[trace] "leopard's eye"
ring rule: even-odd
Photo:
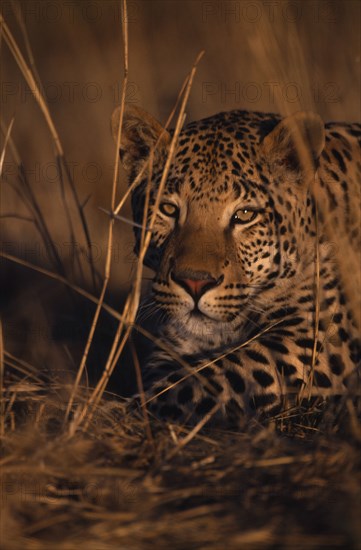
[[[257,211],[251,209],[245,208],[236,211],[234,215],[233,215],[231,219],[231,223],[232,225],[239,224],[246,224],[254,220],[257,216]]]
[[[163,214],[169,217],[176,218],[178,217],[179,213],[179,208],[175,205],[172,203],[168,202],[164,202],[160,204],[159,209]]]

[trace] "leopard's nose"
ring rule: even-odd
[[[223,280],[223,276],[216,278],[207,272],[202,271],[198,271],[186,270],[187,271],[173,272],[171,273],[171,277],[176,283],[184,288],[191,296],[196,303],[202,295],[210,289],[215,287],[219,285]]]

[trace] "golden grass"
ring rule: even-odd
[[[88,433],[80,433],[69,439],[61,428],[64,411],[53,398],[44,398],[37,392],[17,392],[18,405],[27,404],[28,419],[18,411],[16,425],[3,440],[5,454],[0,463],[3,485],[4,510],[2,535],[5,548],[45,548],[47,544],[60,549],[79,547],[101,548],[124,547],[134,548],[170,545],[219,548],[226,538],[229,548],[245,547],[249,548],[272,547],[288,548],[296,546],[342,548],[352,545],[357,536],[358,508],[358,495],[355,484],[358,460],[357,447],[326,425],[321,426],[315,436],[305,439],[304,424],[298,433],[293,422],[293,437],[278,436],[272,427],[252,425],[239,434],[213,430],[207,433],[186,432],[183,427],[152,422],[153,445],[145,434],[143,419],[134,414],[129,416],[120,402],[104,400]]]
[[[0,178],[3,172],[3,168],[5,157],[7,145],[10,138],[11,132],[13,125],[14,121],[14,117],[10,123],[6,131],[5,136],[4,146],[3,147],[0,158]]]
[[[111,265],[111,253],[113,240],[114,218],[109,218],[107,246],[107,250],[105,263],[103,285],[88,337],[81,362],[69,401],[68,406],[66,411],[65,422],[67,422],[83,373],[96,328],[98,323],[100,313],[109,281]],[[119,123],[115,154],[113,180],[111,192],[111,211],[113,212],[115,205],[116,192],[119,170],[119,153],[122,123],[124,110],[126,89],[128,78],[128,41],[127,18],[127,7],[126,0],[122,1],[122,12],[124,48],[124,73]],[[83,412],[79,418],[83,418],[85,413]],[[123,323],[119,324],[122,328]],[[88,403],[91,404],[91,399]]]
[[[10,30],[1,13],[0,14],[0,22],[5,42],[11,51],[13,58],[17,63],[25,79],[33,93],[40,108],[43,114],[53,139],[56,150],[59,156],[63,157],[64,155],[63,149],[57,132],[44,96],[40,90],[32,71],[28,66]]]
[[[93,256],[89,231],[83,208],[78,197],[78,193],[65,158],[63,148],[44,95],[37,82],[37,77],[34,73],[35,66],[29,67],[22,53],[2,14],[0,12],[0,23],[5,42],[9,49],[33,95],[36,102],[40,108],[50,132],[53,141],[62,189],[65,185],[64,178],[65,175],[69,185],[73,199],[76,205],[86,243],[93,286],[95,289],[97,285],[97,279],[93,261]],[[63,202],[65,210],[71,242],[76,242],[72,219],[69,210],[65,195],[62,191]],[[48,239],[48,246],[52,244],[45,226],[38,204],[34,200],[33,205],[36,209],[36,216],[34,221],[43,224],[43,238]],[[28,44],[27,35],[23,24],[23,20],[18,18],[21,29],[25,35],[25,43]],[[13,8],[17,15],[19,12],[19,6],[16,8],[14,3]],[[28,53],[32,61],[32,53],[28,46]],[[79,262],[77,257],[79,270],[82,272],[82,267]],[[60,267],[62,263],[56,258]],[[19,169],[23,166],[18,163]],[[26,180],[24,173],[23,175],[24,180]]]

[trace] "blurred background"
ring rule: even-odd
[[[129,80],[126,96],[128,102],[142,106],[164,123],[174,105],[182,84],[199,52],[205,49],[205,55],[199,65],[187,108],[187,121],[208,116],[222,110],[246,109],[286,113],[312,108],[326,120],[360,121],[360,2],[356,0],[271,0],[128,0],[129,57]],[[98,207],[109,208],[114,163],[116,154],[110,131],[110,115],[120,101],[123,73],[122,18],[120,2],[109,0],[51,0],[3,0],[1,4],[2,17],[32,72],[38,76],[72,176],[73,182],[88,223],[95,267],[102,276],[104,268],[108,219]],[[61,179],[48,126],[6,42],[3,38],[0,43],[1,67],[1,151],[4,144],[4,135],[13,117],[12,146],[7,148],[1,185],[1,243],[6,252],[56,271],[29,212],[19,181],[16,157],[21,160],[26,177],[60,258],[69,268],[66,275],[85,287],[91,286],[85,251],[83,268],[74,268],[74,247],[84,249],[84,235],[72,191]],[[25,280],[17,281],[18,267],[2,259],[1,264],[2,301],[6,311],[17,312],[11,333],[18,340],[30,338],[19,330],[19,316],[24,315],[24,305],[32,299],[31,314],[45,332],[49,324],[49,312],[45,312],[40,297],[50,301],[53,292],[44,278],[26,271]],[[118,297],[118,307],[129,287],[135,263],[132,228],[118,221],[116,225],[110,288]],[[117,198],[124,193],[127,183],[121,173]],[[69,220],[73,227],[76,242],[70,243]],[[124,215],[130,216],[129,204],[125,206]]]

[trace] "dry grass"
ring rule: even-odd
[[[105,259],[100,269],[95,263],[84,203],[79,198],[50,109],[45,98],[21,12],[14,3],[19,33],[12,32],[3,18],[1,48],[8,46],[45,120],[60,176],[58,184],[66,240],[79,244],[70,263],[59,254],[51,215],[43,198],[29,181],[13,133],[19,119],[1,121],[4,138],[0,158],[1,173],[10,154],[18,170],[15,176],[3,178],[19,199],[11,217],[16,229],[5,228],[13,240],[31,224],[47,251],[46,262],[34,262],[2,250],[2,262],[14,265],[21,278],[13,285],[24,309],[34,307],[19,290],[33,273],[36,293],[45,293],[45,319],[56,319],[65,300],[65,311],[83,323],[83,302],[94,307],[86,316],[85,329],[73,354],[70,339],[60,346],[45,339],[39,352],[30,341],[31,354],[12,338],[7,339],[7,327],[18,313],[19,302],[13,301],[3,309],[4,324],[0,323],[0,411],[2,511],[0,529],[1,548],[55,549],[166,548],[357,548],[360,541],[359,443],[360,434],[358,405],[346,396],[340,402],[316,403],[310,408],[290,410],[262,425],[251,420],[241,433],[207,430],[206,420],[192,429],[160,422],[147,416],[144,394],[141,411],[131,410],[127,402],[107,390],[109,380],[118,365],[128,374],[134,364],[140,389],[141,385],[137,346],[130,342],[132,360],[128,366],[124,349],[134,329],[153,339],[144,327],[135,327],[143,276],[142,261],[150,241],[154,218],[146,228],[144,216],[140,255],[130,289],[119,309],[119,301],[110,302],[109,284],[116,267],[112,264],[116,216],[124,209],[132,187],[123,192],[119,188],[118,152],[130,69],[127,18],[122,16],[123,56],[123,75],[118,135],[107,207],[110,213],[105,233]],[[269,23],[263,20],[258,31],[245,33],[251,53],[268,79],[274,78],[272,63],[277,58],[279,63],[274,69],[280,82],[286,83],[292,72]],[[202,71],[198,56],[185,80],[165,127],[175,118],[175,129],[157,200],[159,201],[178,135],[184,122],[186,109],[195,110],[189,100],[196,70]],[[308,68],[294,24],[285,29],[285,43],[294,45],[294,72],[300,80],[308,76]],[[91,355],[99,346],[101,362],[94,385],[86,380],[94,360]],[[279,97],[276,109],[287,113],[288,107]],[[100,346],[103,326],[108,333],[105,347]],[[11,278],[4,277],[5,289],[11,291]],[[104,314],[117,324],[109,326],[105,323]],[[120,2],[123,15],[127,11],[126,0]],[[28,62],[19,44],[23,39]],[[197,13],[193,3],[188,5],[191,14]],[[158,12],[159,25],[165,16]],[[316,278],[319,269],[316,250]],[[148,168],[151,175],[152,156]]]
[[[359,534],[358,450],[353,436],[341,427],[342,423],[335,413],[345,406],[319,413],[322,425],[314,426],[316,410],[311,423],[304,418],[283,420],[283,431],[273,423],[265,426],[251,424],[242,434],[214,431],[193,434],[187,445],[179,444],[190,434],[180,427],[152,422],[153,443],[147,438],[142,417],[128,413],[120,402],[103,400],[87,432],[71,437],[61,428],[65,410],[59,397],[65,389],[53,385],[51,396],[41,396],[41,386],[14,382],[7,392],[16,392],[16,399],[6,416],[7,432],[3,440],[3,458],[1,462],[3,489],[2,540],[4,548],[71,548],[139,548],[164,547],[221,548],[226,542],[229,548],[355,548]],[[350,423],[343,413],[344,428]],[[11,416],[16,419],[11,429]]]

